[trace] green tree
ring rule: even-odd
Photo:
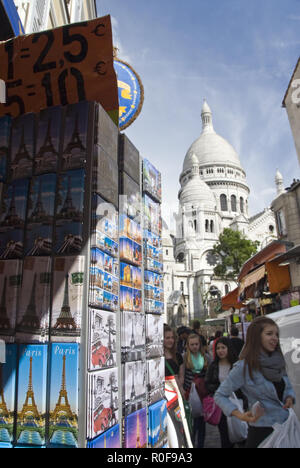
[[[236,231],[228,228],[225,228],[221,235],[220,234],[218,243],[213,246],[213,254],[217,256],[219,260],[218,264],[214,269],[214,274],[217,276],[227,280],[235,280],[239,273],[243,264],[256,253],[259,245],[259,241],[252,241],[246,238],[240,231]]]

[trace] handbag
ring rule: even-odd
[[[197,418],[203,416],[203,407],[194,381],[191,386],[190,392],[189,395],[189,401],[191,408],[191,413],[193,418]]]
[[[248,433],[248,424],[244,421],[240,420],[234,416],[228,416],[227,418],[228,434],[230,442],[233,444],[241,442],[247,439]],[[229,400],[236,405],[238,410],[242,413],[244,413],[242,400],[238,399],[235,393],[232,393],[231,397],[229,397]]]
[[[287,420],[282,424],[276,423],[273,426],[273,432],[260,444],[258,448],[300,448],[300,423],[294,410],[291,408],[287,411],[289,411],[289,416]]]
[[[203,410],[203,415],[205,422],[207,422],[212,425],[218,425],[220,422],[222,414],[222,410],[221,409],[215,402],[213,397],[211,396],[207,396],[202,400]]]
[[[197,374],[194,378],[194,380],[195,386],[201,401],[207,396],[208,396],[208,392],[205,383],[205,378],[198,375]]]

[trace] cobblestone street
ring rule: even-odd
[[[206,424],[206,432],[205,443],[204,448],[210,448],[208,449],[217,448],[221,448],[221,445],[219,431],[217,426],[213,426],[209,424]],[[234,448],[244,448],[243,444],[236,444]]]
[[[219,431],[217,426],[213,426],[209,424],[206,424],[206,432],[205,443],[204,448],[221,448],[220,438]]]

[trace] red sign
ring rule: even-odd
[[[5,81],[7,90],[6,103],[0,105],[0,116],[8,114],[14,117],[27,112],[38,112],[42,109],[53,106],[69,104],[84,100],[99,102],[118,125],[118,89],[116,75],[114,69],[112,35],[110,16],[106,16],[95,20],[68,25],[56,29],[43,31],[30,35],[18,37],[0,44],[0,79]]]

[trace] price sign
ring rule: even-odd
[[[117,79],[114,69],[112,35],[110,16],[106,16],[95,20],[68,25],[58,28],[18,37],[0,44],[0,79],[5,81],[7,90],[6,103],[0,105],[0,116],[7,114],[13,117],[29,112],[38,112],[42,109],[57,105],[65,105],[84,100],[100,102],[104,109],[110,114],[114,121],[118,124],[118,114],[119,108]]]

